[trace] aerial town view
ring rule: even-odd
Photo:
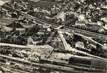
[[[0,73],[107,73],[107,0],[0,0]]]

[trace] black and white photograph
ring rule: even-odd
[[[107,0],[0,0],[0,73],[107,73]]]

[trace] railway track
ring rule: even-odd
[[[67,29],[69,32],[72,31],[75,33],[83,34],[84,35],[88,37],[96,38],[105,40],[106,42],[107,40],[107,35],[103,34],[90,31],[81,29],[75,27],[71,27],[68,29],[67,27]],[[65,29],[66,29],[66,28],[65,27]]]
[[[6,61],[11,63],[9,64],[14,63],[17,65],[8,65],[7,68],[14,71],[15,70],[19,72],[19,73],[24,72],[29,73],[30,72],[34,72],[32,71],[34,67],[35,68],[38,67],[36,68],[40,67],[38,68],[44,68],[57,71],[69,72],[78,73],[82,73],[83,71],[82,70],[88,71],[89,72],[93,72],[91,71],[96,72],[97,72],[101,71],[102,73],[102,70],[98,70],[100,69],[96,70],[83,67],[81,67],[73,65],[69,65],[65,64],[65,66],[62,62],[61,65],[58,61],[58,64],[56,59],[56,61],[54,60],[52,64],[50,59],[50,63],[49,60],[45,59],[42,59],[42,62],[38,63],[40,62],[36,63],[35,61],[35,63],[27,61],[28,60],[19,59],[14,57],[10,57],[5,55],[1,55],[0,53],[0,61],[1,59],[5,61]],[[6,65],[7,64],[4,63],[0,64],[1,66],[5,67]],[[27,67],[29,67],[28,71],[27,68]],[[22,67],[25,66],[25,68]]]
[[[73,72],[77,73],[79,72],[73,71],[73,68],[66,67],[54,65],[45,63],[40,63],[42,64],[38,63],[32,63],[25,60],[23,60],[11,57],[3,55],[0,55],[1,58],[8,60],[12,62],[16,62],[20,63],[24,65],[30,66],[34,66],[44,68],[55,70],[65,71],[69,72]]]
[[[97,70],[97,69],[94,70],[93,68],[81,67],[80,66],[70,65],[70,64],[68,64],[68,62],[63,62],[63,60],[57,60],[57,59],[42,58],[42,54],[39,62],[31,62],[31,61],[29,61],[27,59],[23,59],[23,58],[12,57],[8,55],[3,55],[3,54],[0,54],[0,61],[3,61],[4,60],[4,61],[6,63],[6,62],[9,62],[10,63],[10,62],[15,62],[16,64],[21,64],[21,66],[19,66],[18,68],[21,69],[22,71],[25,70],[25,71],[30,71],[30,68],[28,69],[27,68],[23,69],[23,66],[22,65],[26,66],[27,67],[33,66],[31,67],[32,68],[32,67],[41,67],[41,68],[46,68],[47,70],[48,68],[52,70],[59,70],[59,71],[64,71],[64,72],[75,72],[75,70],[77,71],[77,70],[85,70],[85,71],[102,71],[99,69]],[[35,48],[33,46],[20,46],[20,45],[17,46],[17,45],[16,46],[15,45],[11,45],[11,44],[4,44],[2,43],[2,45],[0,45],[0,46],[2,46],[1,48],[3,48],[3,46],[8,47],[11,46],[10,48],[13,47],[14,50],[17,50],[18,47],[19,46],[19,49],[20,49],[19,52],[20,52],[20,50],[24,50],[24,47],[25,49],[28,49],[28,47],[29,47],[29,50],[39,49],[40,47],[39,45],[38,48],[35,46]],[[63,51],[59,51],[59,52],[57,52],[57,50],[56,50],[56,53],[62,53],[62,54],[66,54],[66,53],[72,54],[72,52],[70,51],[69,52],[66,52],[65,50],[64,52],[66,52],[66,53],[63,53]],[[55,50],[51,54],[54,54],[55,53]],[[15,66],[14,67],[12,66],[13,68],[15,68]],[[85,57],[82,58],[85,59]],[[99,57],[98,60],[100,60]],[[43,47],[41,47],[42,49]],[[22,47],[23,49],[21,49]],[[51,58],[51,55],[50,58]],[[17,47],[15,48],[15,47]],[[44,47],[44,48],[46,48]],[[87,58],[89,58],[87,57]],[[4,48],[5,49],[5,48]],[[32,49],[33,48],[33,49]],[[33,52],[34,52],[34,51]],[[35,51],[36,52],[36,51]],[[102,59],[101,59],[102,60]],[[105,61],[105,60],[104,60]],[[16,67],[17,68],[17,67]],[[26,70],[27,69],[27,70]],[[78,72],[77,73],[78,73]]]
[[[106,36],[107,36],[107,35],[105,35],[106,34],[96,32],[90,31],[89,30],[76,27],[69,27],[69,29],[73,30],[77,33],[82,33],[80,34],[86,35],[90,37],[92,37],[103,38],[107,40]],[[44,20],[33,16],[25,13],[21,11],[21,15],[25,17],[26,18],[30,19],[34,19],[38,24],[40,24],[45,27],[47,25],[48,26],[52,26],[54,28],[59,27],[54,23],[48,22]],[[16,9],[12,9],[8,7],[8,8],[12,10],[19,11]],[[65,7],[69,5],[69,3],[65,6]],[[64,9],[60,10],[63,11],[63,10]],[[66,30],[66,25],[65,28]],[[63,24],[62,26],[64,26]],[[45,25],[44,26],[44,24],[45,24]]]
[[[71,57],[76,58],[90,60],[90,59],[93,60],[93,57],[95,61],[96,61],[95,59],[101,60],[101,64],[103,60],[104,65],[105,63],[104,67],[106,65],[107,59],[105,58],[93,55],[92,55],[88,53],[77,50],[74,50],[74,49],[70,47],[66,47],[66,42],[67,41],[63,42],[64,47],[72,50],[68,51],[70,50],[63,50],[59,51],[52,48],[52,50],[49,46],[49,49],[51,49],[51,53],[48,54],[49,56],[45,58],[41,56],[45,56],[44,55],[38,56],[40,57],[39,61],[34,62],[33,60],[33,62],[27,58],[23,58],[15,57],[12,56],[11,53],[7,55],[6,54],[2,54],[1,52],[0,57],[0,66],[1,66],[10,70],[14,73],[16,72],[19,73],[30,73],[35,72],[34,69],[37,70],[34,68],[38,67],[37,68],[45,69],[43,68],[50,70],[48,69],[58,71],[72,73],[70,72],[75,73],[83,73],[83,71],[87,73],[90,72],[90,73],[93,72],[98,72],[96,73],[100,72],[105,73],[105,69],[102,70],[102,69],[89,68],[90,66],[91,65],[86,65],[78,64],[78,62],[75,66],[75,64],[71,64],[71,65],[67,62],[69,61],[63,61],[63,59],[59,60],[55,59],[50,59],[51,55],[55,53],[62,53],[66,54],[70,53],[68,54],[79,53],[84,55],[86,55],[82,57],[80,56],[74,56],[74,55]],[[53,23],[51,23],[33,16],[21,11],[21,16],[25,17],[23,18],[32,19],[36,21],[37,22],[33,25],[36,25],[36,23],[41,26],[43,27],[47,27],[46,26],[54,28],[57,31],[63,31],[72,33],[72,32],[81,36],[87,39],[88,40],[90,40],[90,36],[92,38],[102,39],[103,41],[107,41],[107,35],[99,33],[98,33],[91,31],[79,28],[73,27],[66,28],[65,25],[61,25],[61,27],[64,27],[62,28],[57,28],[60,27],[60,26]],[[19,51],[24,50],[30,50],[30,53],[32,53],[28,56],[32,55],[33,51],[35,53],[37,50],[36,49],[45,48],[47,47],[35,46],[33,45],[34,46],[29,45],[25,46],[12,44],[2,43],[0,43],[0,50],[4,47],[4,49],[1,50],[4,50],[5,48],[6,46],[8,50],[10,47],[13,51],[14,48],[14,50],[21,49],[17,51],[21,52]],[[13,9],[9,7],[7,7],[8,9],[17,11],[20,12],[16,9]],[[52,41],[52,38],[55,33],[54,33],[50,36],[49,40],[50,42],[50,38]],[[95,41],[91,41],[97,44],[99,44],[103,47],[103,45]],[[23,25],[23,26],[27,27],[25,26],[29,27],[29,25],[27,26],[28,25]],[[43,49],[41,50],[45,52],[47,50],[43,50]],[[91,64],[93,64],[97,62],[92,62]],[[69,3],[68,4],[64,9],[67,7],[68,7]],[[104,48],[106,50],[107,52],[107,48]],[[92,68],[94,65],[91,66]],[[15,64],[10,64],[13,63]],[[61,41],[63,41],[62,39]],[[48,42],[47,40],[46,42]],[[63,9],[62,10],[63,12]],[[62,38],[63,40],[63,37]],[[86,56],[88,57],[85,57]]]

